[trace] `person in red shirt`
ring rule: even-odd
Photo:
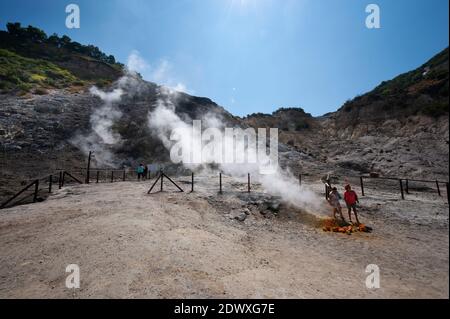
[[[349,219],[352,224],[351,210],[352,212],[352,209],[354,213],[356,218],[356,221],[358,225],[360,224],[357,213],[356,207],[356,203],[360,203],[357,195],[355,191],[352,190],[350,185],[346,185],[345,188],[346,192],[344,194],[344,199],[346,203],[348,210]]]

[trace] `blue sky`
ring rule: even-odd
[[[269,113],[280,107],[301,107],[314,115],[320,115],[337,109],[348,99],[372,89],[382,81],[419,66],[448,45],[449,0],[176,0],[95,0],[78,1],[40,0],[0,0],[0,24],[2,29],[9,20],[40,27],[48,33],[66,34],[82,44],[93,44],[125,64],[132,53],[145,78],[171,86],[184,88],[192,94],[211,98],[234,114],[240,116],[255,112]],[[371,3],[377,3],[381,10],[381,29],[369,29],[365,28],[366,6]],[[67,29],[65,7],[70,3],[79,4],[81,12],[81,29]]]

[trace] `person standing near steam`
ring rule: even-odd
[[[142,178],[143,180],[144,173],[144,169],[145,171],[144,165],[141,163],[137,168],[136,170],[138,178],[138,181],[142,180],[140,179]]]
[[[143,179],[146,180],[147,180],[148,176],[148,165],[144,165]]]
[[[357,224],[358,225],[360,224],[356,208],[356,204],[360,202],[356,193],[351,187],[348,183],[345,187],[346,192],[344,194],[344,199],[346,203],[348,210],[348,214],[350,223],[352,223],[352,215],[351,217],[352,209],[355,216]]]
[[[338,192],[336,187],[333,187],[330,193],[329,192],[328,201],[330,205],[331,205],[333,209],[333,215],[335,220],[336,218],[336,213],[339,213],[341,218],[344,223],[345,221],[345,219],[343,215],[342,210],[340,203],[340,199],[341,197]]]

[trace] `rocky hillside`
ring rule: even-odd
[[[343,175],[376,172],[382,175],[448,179],[449,127],[448,114],[449,110],[448,97],[449,80],[448,47],[419,68],[382,83],[372,91],[348,101],[338,111],[314,118],[301,109],[293,108],[282,108],[272,114],[254,114],[242,119],[246,124],[255,127],[280,127],[279,139],[303,155],[299,159],[300,163],[292,163],[296,168],[305,172],[329,171],[338,173]],[[296,158],[291,151],[290,156]]]
[[[400,75],[393,79],[382,83],[372,91],[347,102],[336,112],[328,115],[322,121],[324,134],[332,140],[337,140],[339,147],[331,147],[330,162],[349,167],[359,167],[364,170],[375,170],[382,174],[397,176],[414,176],[426,178],[435,177],[448,181],[449,126],[449,64],[448,47],[426,63],[413,71]]]
[[[5,93],[0,100],[0,138],[1,150],[0,157],[2,181],[10,181],[16,186],[21,180],[30,180],[53,172],[57,169],[71,169],[75,167],[85,167],[86,153],[89,149],[97,152],[93,163],[94,167],[105,167],[104,162],[100,161],[102,153],[106,150],[114,154],[114,163],[111,167],[119,168],[136,166],[138,162],[168,162],[169,154],[148,126],[148,115],[158,104],[160,87],[155,84],[146,82],[139,78],[134,78],[139,88],[132,93],[124,94],[113,110],[123,114],[113,123],[112,131],[122,136],[120,143],[107,146],[102,144],[92,132],[92,114],[104,105],[104,101],[84,89],[74,92],[69,89],[51,89],[44,95],[30,93],[21,97]],[[231,123],[238,124],[237,119],[209,99],[190,96],[183,93],[177,93],[177,101],[175,112],[184,119],[200,119],[206,114],[213,113]],[[14,188],[2,183],[3,191],[9,194],[14,192]],[[115,90],[117,83],[108,89]]]
[[[134,166],[139,162],[163,162],[168,160],[168,155],[161,143],[148,128],[148,113],[154,110],[161,98],[160,94],[164,89],[156,84],[144,81],[138,74],[126,74],[122,64],[116,62],[114,56],[108,56],[92,45],[85,46],[72,41],[66,36],[60,37],[53,35],[49,37],[41,30],[30,26],[26,28],[11,23],[7,25],[8,31],[0,31],[0,162],[1,168],[0,175],[1,183],[0,198],[13,194],[29,180],[48,175],[58,169],[72,169],[76,167],[85,167],[87,149],[98,150],[92,165],[104,167],[104,163],[100,160],[104,149],[114,155],[113,167],[118,168]],[[121,142],[114,145],[103,146],[92,132],[92,113],[101,109],[106,102],[89,90],[94,86],[110,93],[119,90],[123,91],[120,99],[109,112],[118,112],[122,115],[115,120],[111,128],[112,132],[121,136]],[[211,113],[234,125],[240,125],[237,119],[208,98],[195,97],[176,91],[175,112],[184,119],[196,119]],[[101,114],[101,120],[108,114]]]

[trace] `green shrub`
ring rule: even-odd
[[[38,59],[25,58],[8,50],[0,49],[0,78],[7,83],[3,86],[13,89],[14,88],[28,92],[33,86],[45,85],[53,87],[62,87],[69,86],[78,79],[68,71],[61,68],[49,62]]]
[[[45,74],[50,78],[54,80],[62,79],[65,77],[59,72],[57,72],[53,70],[49,69],[47,70],[45,70]]]
[[[21,83],[17,86],[18,88],[18,89],[24,92],[29,92],[31,90],[32,86],[33,85],[25,83]]]

